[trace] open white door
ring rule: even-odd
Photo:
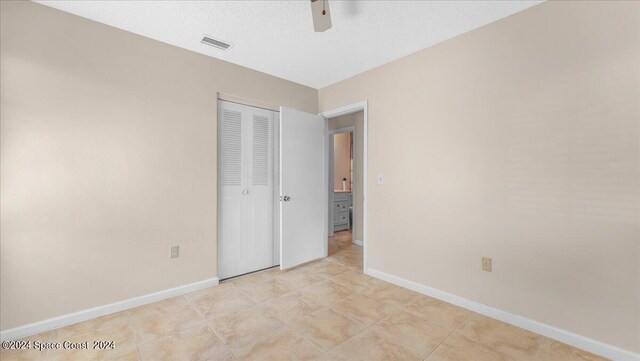
[[[303,112],[293,109],[281,107],[280,112],[280,257],[281,269],[287,269],[326,256],[327,238],[326,216],[327,212],[327,178],[324,173],[325,163],[325,121],[321,116]]]

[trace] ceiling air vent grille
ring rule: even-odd
[[[218,48],[224,50],[228,50],[231,46],[232,45],[219,40],[217,40],[208,36],[204,36],[201,41],[201,43]]]

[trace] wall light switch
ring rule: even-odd
[[[179,246],[172,246],[171,249],[171,258],[175,258],[179,257]]]
[[[384,174],[380,173],[377,176],[377,184],[379,184],[380,185],[384,183]]]

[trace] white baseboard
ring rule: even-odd
[[[363,246],[363,241],[361,240],[352,240],[352,243],[359,246]]]
[[[626,350],[564,330],[539,322],[476,302],[396,276],[385,273],[374,269],[368,268],[366,274],[379,279],[455,305],[480,314],[496,319],[572,346],[616,361],[636,361],[640,360],[640,354]]]
[[[188,293],[194,291],[216,285],[220,282],[217,277],[165,290],[97,307],[68,314],[14,328],[0,331],[0,341],[13,340],[33,335],[106,315],[122,311],[154,302]]]

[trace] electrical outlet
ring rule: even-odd
[[[482,269],[483,271],[492,272],[492,259],[489,257],[482,257]]]
[[[179,246],[172,246],[171,249],[171,257],[169,258],[175,258],[179,257]]]

